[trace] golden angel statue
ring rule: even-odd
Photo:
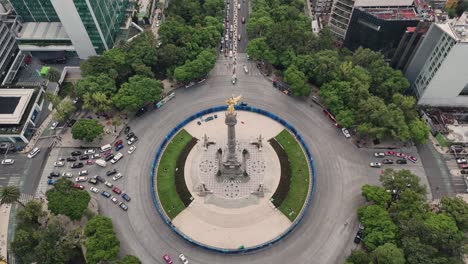
[[[229,113],[233,113],[235,112],[234,105],[235,105],[239,102],[238,101],[243,97],[240,95],[236,97],[233,96],[227,100],[226,99],[227,106],[228,104],[227,112]]]

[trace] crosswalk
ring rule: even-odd
[[[30,201],[34,199],[34,196],[30,194],[21,193],[21,195],[19,201],[23,204],[25,205],[26,204]]]

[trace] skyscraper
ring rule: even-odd
[[[74,47],[76,52],[80,58],[86,58],[90,56],[102,53],[104,51],[113,47],[122,22],[125,16],[125,11],[128,4],[128,0],[10,0],[16,12],[26,24],[31,23],[55,23],[60,22]],[[32,30],[29,36],[20,33],[20,43],[22,38],[28,38],[28,51],[51,51],[50,46],[45,48],[43,43],[47,43],[47,39],[41,39],[40,45],[31,45],[31,38],[36,36],[37,30]],[[57,25],[52,26],[42,25],[26,25],[25,29],[45,28],[46,29],[61,28]],[[55,32],[43,32],[40,36],[53,36]],[[57,43],[56,39],[50,39],[50,43]]]

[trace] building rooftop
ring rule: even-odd
[[[391,6],[412,6],[414,2],[414,0],[356,0],[354,6],[357,7],[373,7],[386,6],[384,7]]]
[[[449,20],[444,23],[437,23],[436,26],[438,27],[454,39],[458,41],[468,43],[468,12],[464,12],[460,17]]]
[[[68,40],[69,37],[64,28],[61,22],[30,22],[28,23],[23,23],[23,27],[19,33],[18,38],[22,39],[43,40]]]
[[[419,20],[434,21],[434,13],[432,9],[422,0],[409,0],[411,1],[403,0],[390,1],[386,0],[356,0],[356,4],[355,6],[376,17],[383,20]]]
[[[22,118],[34,94],[35,90],[33,89],[0,89],[0,124],[3,125],[5,124],[14,125],[20,124]]]

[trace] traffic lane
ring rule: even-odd
[[[238,34],[242,35],[241,36],[241,40],[238,43],[238,53],[245,53],[248,41],[248,39],[246,27],[249,11],[248,12],[249,7],[248,3],[250,2],[246,1],[241,4],[241,9],[237,11],[239,12],[238,17]],[[244,18],[246,23],[242,23],[242,18]]]
[[[13,159],[15,164],[9,165],[0,165],[0,187],[8,186],[11,178],[20,178],[24,175],[25,169],[29,166],[30,160],[24,154],[9,152],[7,155],[3,154],[1,155],[1,159]],[[22,186],[17,186],[20,187]]]

